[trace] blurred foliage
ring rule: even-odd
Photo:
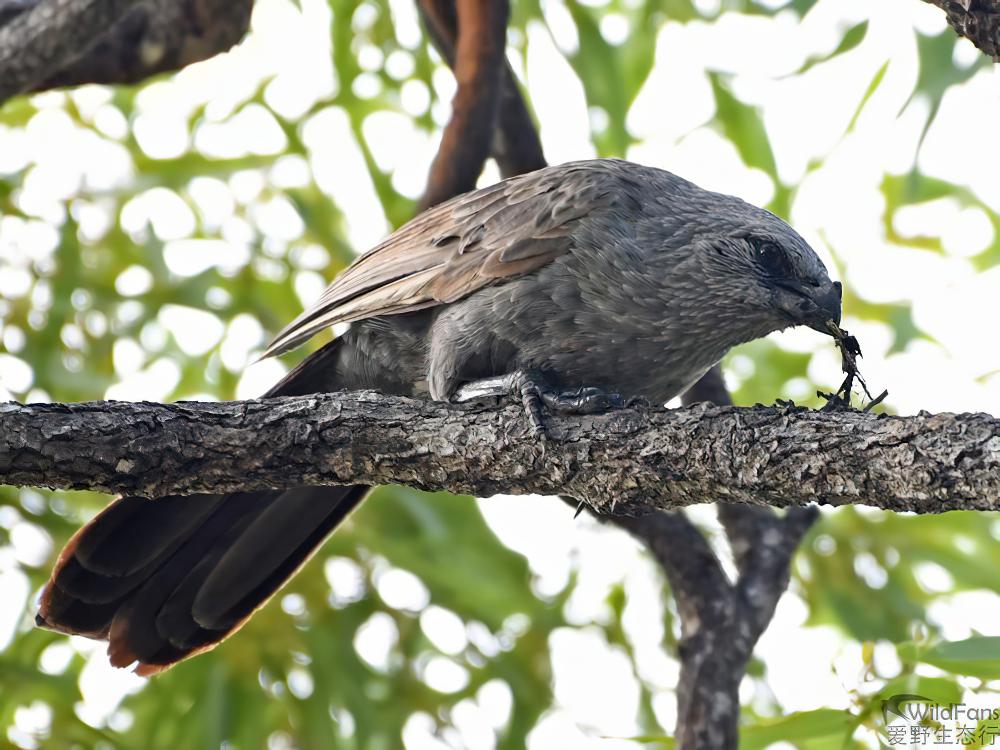
[[[109,155],[126,161],[128,178],[105,186],[78,179],[42,206],[25,200],[42,168],[29,159],[4,170],[0,185],[0,355],[0,383],[18,399],[82,400],[100,398],[125,377],[154,371],[171,383],[163,398],[232,397],[252,351],[226,352],[230,335],[249,326],[254,350],[301,309],[300,286],[331,278],[353,255],[344,214],[310,168],[315,158],[304,134],[304,123],[327,112],[343,116],[390,225],[398,225],[412,214],[415,196],[401,193],[364,126],[373,113],[403,114],[426,133],[440,128],[440,62],[423,43],[403,42],[388,0],[329,0],[334,89],[291,118],[270,105],[265,78],[221,114],[199,105],[183,115],[188,145],[167,158],[149,156],[137,137],[141,97],[163,82],[77,97],[58,94],[9,102],[0,113],[0,150],[38,120],[59,112]],[[526,559],[501,543],[468,498],[435,497],[400,488],[381,488],[276,599],[226,644],[145,684],[107,716],[96,719],[80,708],[90,649],[30,626],[33,602],[55,554],[76,527],[107,501],[93,493],[51,493],[2,487],[0,491],[0,579],[26,582],[25,596],[2,606],[21,613],[10,641],[0,630],[0,746],[35,747],[247,748],[288,747],[397,748],[410,721],[430,726],[447,745],[461,746],[453,730],[458,713],[510,697],[510,709],[495,723],[495,746],[517,749],[553,702],[549,641],[555,630],[570,626],[565,606],[577,583],[573,574],[558,593],[540,595]],[[987,693],[1000,677],[1000,644],[988,635],[946,642],[931,609],[959,591],[997,592],[1000,555],[996,522],[980,513],[913,517],[846,508],[826,514],[803,545],[792,587],[807,605],[809,625],[831,625],[862,645],[868,671],[850,710],[823,709],[786,715],[767,688],[766,665],[752,664],[742,746],[757,749],[781,739],[803,748],[851,748],[857,726],[884,731],[879,700],[903,691],[951,701],[971,690]],[[625,119],[653,66],[655,41],[665,22],[713,23],[726,13],[806,15],[815,1],[697,3],[690,0],[565,1],[579,44],[564,54],[585,91],[597,153],[623,156],[636,142]],[[782,182],[760,108],[740,98],[727,71],[708,72],[716,111],[708,124],[733,144],[744,163],[768,176],[774,188],[770,209],[789,216],[799,185]],[[743,347],[727,363],[739,404],[809,395],[808,354],[786,351],[768,339]],[[901,238],[892,227],[895,211],[946,196],[986,212],[996,232],[992,245],[971,260],[981,270],[1000,263],[1000,220],[969,188],[926,177],[915,168],[905,175],[884,175],[885,235],[896,244],[941,252],[940,237]],[[642,694],[637,722],[653,747],[671,746],[652,706],[665,691],[643,677],[623,619],[629,594],[618,584],[607,593],[608,616],[587,624],[630,660]],[[262,113],[280,134],[281,148],[222,158],[190,146],[193,133],[248,112]],[[912,94],[929,104],[929,124],[946,93],[979,70],[953,66],[954,37],[949,30],[932,37],[915,32],[921,70]],[[920,336],[907,304],[871,303],[847,291],[848,313],[890,325],[898,351]],[[167,317],[178,308],[207,312],[220,328],[211,345],[199,351],[174,337]],[[419,615],[430,605],[449,611],[464,624],[464,646],[447,651],[429,637]],[[806,74],[864,46],[870,29],[864,22],[845,28],[831,51],[805,58],[795,75]],[[148,217],[130,218],[153,192],[174,202],[175,216],[190,217],[191,228],[177,237]],[[528,26],[549,21],[540,2],[515,2],[511,38],[514,56],[523,55]],[[387,600],[379,581],[402,571],[427,600],[411,605]],[[357,645],[363,631],[376,626],[389,635],[385,660],[367,659]],[[887,73],[884,64],[857,94],[851,129]],[[874,660],[875,644],[893,644],[900,667],[884,673]],[[217,260],[218,242],[178,245],[177,240],[224,241],[247,249],[246,257]],[[403,106],[404,87],[418,81],[429,101],[418,111]],[[220,194],[231,206],[221,218],[205,208],[204,192]],[[433,688],[427,672],[444,665],[455,678],[450,686]],[[672,652],[677,630],[667,605],[663,648]],[[941,588],[929,588],[920,573],[929,567],[944,574]],[[199,269],[181,274],[167,261],[172,252]],[[330,588],[338,570],[356,583],[346,592]],[[403,60],[402,75],[371,61]],[[33,732],[24,731],[26,711],[42,718]],[[608,33],[608,18],[627,30],[624,40]]]

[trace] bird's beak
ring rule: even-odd
[[[791,317],[797,325],[806,325],[824,334],[831,335],[827,324],[831,321],[839,326],[841,318],[842,285],[838,282],[827,282],[817,287],[801,284],[780,284],[773,297],[776,306]]]
[[[823,333],[830,334],[827,323],[832,321],[839,326],[841,320],[842,304],[842,286],[840,282],[833,282],[828,285],[819,288],[812,299],[818,311],[818,317],[806,323],[811,327]]]

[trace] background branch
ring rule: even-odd
[[[924,0],[937,6],[945,12],[948,22],[960,36],[967,38],[984,53],[993,58],[995,62],[1000,62],[1000,4],[995,0]]]
[[[722,502],[716,508],[737,565],[738,579],[731,584],[702,532],[680,511],[661,511],[641,519],[617,516],[608,519],[645,543],[663,568],[677,603],[682,633],[679,644],[678,715],[675,737],[678,748],[734,747],[738,744],[739,686],[756,643],[770,621],[778,601],[788,584],[790,563],[800,540],[819,514],[815,507],[791,507],[783,516],[767,508]],[[719,367],[714,367],[682,396],[685,405],[707,402],[723,406],[732,404]]]
[[[0,28],[0,71],[4,72],[0,80],[0,102],[34,88],[38,83],[53,76],[72,60],[90,48],[105,31],[116,24],[132,9],[139,4],[139,0],[43,0],[15,15]]]
[[[248,29],[253,0],[39,0],[0,0],[0,70],[5,71],[0,86],[0,103],[18,93],[89,83],[136,83],[158,73],[176,70],[224,51],[240,41]]]
[[[439,150],[432,165],[427,188],[420,204],[422,210],[462,193],[474,189],[483,165],[490,152],[505,61],[506,32],[509,10],[507,0],[455,0],[457,39],[455,44],[452,65],[457,83],[457,90],[452,102],[452,114],[443,134]]]
[[[537,131],[512,69],[504,57],[491,150],[492,155],[496,160],[502,176],[507,177],[534,171],[547,165]],[[456,60],[455,46],[458,35],[458,21],[453,0],[418,0],[418,7],[429,37],[446,62],[454,69]],[[496,92],[480,92],[477,96],[496,95]]]
[[[717,505],[718,518],[724,529],[738,570],[737,592],[750,606],[745,614],[754,621],[753,642],[762,634],[770,620],[777,602],[788,583],[790,561],[801,539],[818,516],[816,507],[791,507],[783,517],[766,508],[724,503]],[[682,400],[685,405],[707,402],[721,406],[731,405],[732,401],[725,384],[720,367],[716,365],[684,395]]]

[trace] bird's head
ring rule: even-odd
[[[726,299],[732,300],[741,312],[758,324],[773,331],[803,324],[825,334],[830,334],[829,321],[840,324],[842,285],[831,280],[823,263],[807,242],[782,220],[767,211],[740,202],[739,209],[728,216],[729,221],[715,224],[714,231],[700,236],[696,242],[701,263],[712,286],[723,292]]]

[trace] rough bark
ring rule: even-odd
[[[0,102],[19,93],[87,83],[136,83],[158,73],[176,70],[229,49],[243,37],[249,25],[253,0],[44,0],[0,0]]]
[[[0,102],[31,89],[37,84],[54,75],[69,62],[92,46],[99,37],[139,4],[139,0],[44,0],[16,15],[0,29],[0,71],[4,72],[0,80]]]
[[[949,23],[959,35],[966,37],[978,48],[996,62],[1000,62],[1000,3],[996,0],[924,0],[943,9]]]
[[[984,414],[925,414],[902,418],[854,411],[825,413],[798,407],[717,407],[705,404],[679,409],[626,409],[585,417],[550,416],[548,441],[536,440],[519,406],[454,406],[363,391],[239,402],[162,404],[117,402],[0,406],[0,482],[154,495],[331,484],[399,484],[485,496],[500,493],[566,494],[589,501],[598,511],[633,513],[717,500],[764,505],[863,503],[893,510],[926,513],[957,509],[997,509],[1000,505],[1000,419]]]

